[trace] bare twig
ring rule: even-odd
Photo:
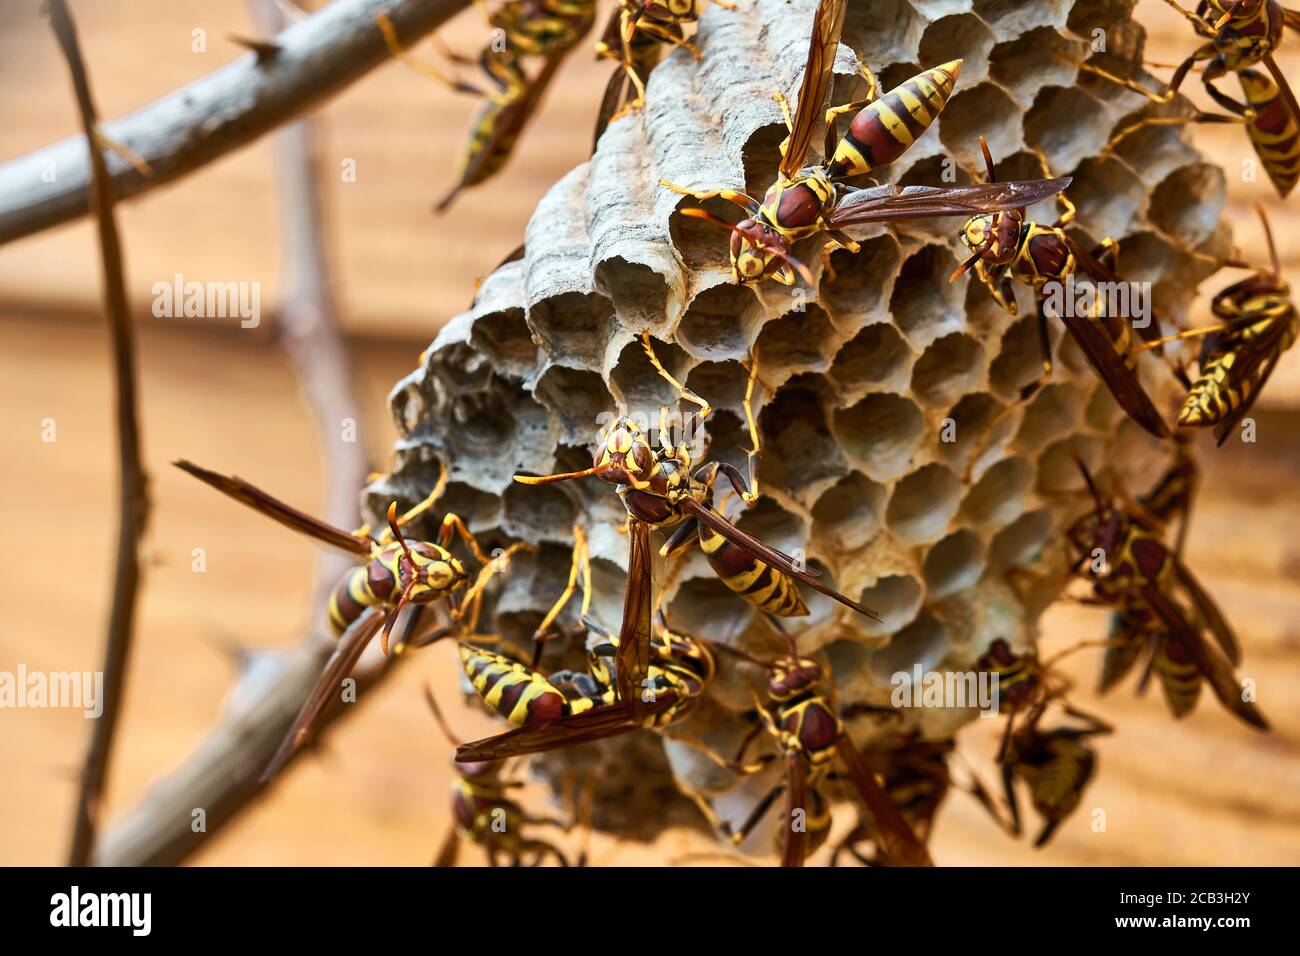
[[[179,178],[244,145],[333,96],[386,60],[389,55],[374,16],[384,12],[396,26],[401,44],[410,46],[468,5],[469,0],[337,0],[314,15],[291,24],[275,37],[276,54],[272,57],[247,56],[164,97],[126,117],[102,125],[101,133],[143,160],[151,171],[148,177],[119,154],[108,158],[108,170],[119,198],[126,199]],[[86,214],[92,176],[79,138],[72,138],[0,165],[0,245]]]
[[[135,387],[135,349],[127,302],[121,250],[114,215],[115,187],[108,174],[104,155],[99,144],[96,113],[74,25],[64,0],[48,0],[47,8],[51,24],[68,65],[84,133],[84,142],[91,171],[92,197],[97,224],[103,274],[105,310],[109,326],[116,393],[120,491],[118,538],[115,575],[104,662],[103,713],[95,723],[81,778],[69,864],[77,867],[89,861],[120,713],[130,649],[140,573],[138,548],[146,525],[149,508],[145,475],[141,458]]]
[[[263,794],[259,776],[317,682],[334,640],[314,630],[293,648],[282,652],[240,652],[240,676],[230,692],[220,721],[184,765],[153,786],[145,798],[105,835],[95,862],[108,865],[168,865],[180,863]],[[333,304],[316,144],[317,123],[307,118],[278,131],[273,140],[280,206],[284,298],[279,311],[278,333],[318,425],[327,482],[326,521],[351,528],[359,522],[358,493],[367,475],[365,453],[358,434],[359,408],[351,386],[351,367]],[[319,623],[329,590],[352,563],[350,557],[323,550],[317,564],[312,618]],[[283,11],[275,0],[250,0],[255,22],[261,32],[272,36],[284,26]],[[389,670],[382,658],[357,669],[358,704]],[[334,706],[323,719],[332,720],[352,711],[353,707]]]

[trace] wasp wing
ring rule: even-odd
[[[1197,628],[1187,621],[1181,609],[1155,585],[1147,585],[1141,589],[1142,598],[1168,627],[1171,638],[1182,644],[1223,705],[1245,722],[1261,730],[1268,731],[1269,725],[1254,703],[1244,700],[1234,672],[1227,660],[1203,640]]]
[[[832,229],[876,222],[955,216],[969,217],[983,213],[1014,209],[1032,204],[1056,195],[1066,189],[1072,181],[1070,176],[1046,180],[1011,181],[948,187],[886,185],[850,191],[837,205],[827,218],[828,227]]]
[[[790,132],[780,166],[780,173],[787,178],[793,178],[803,166],[806,155],[820,122],[824,120],[825,102],[833,75],[833,69],[848,0],[820,0],[813,22],[808,55]]]
[[[260,512],[287,527],[310,536],[323,543],[357,555],[369,556],[374,543],[370,538],[340,529],[298,510],[261,490],[240,478],[211,471],[181,458],[172,464],[226,495]]]
[[[537,109],[544,94],[569,51],[565,50],[546,59],[537,74],[529,81],[522,95],[515,101],[507,103],[488,102],[476,117],[473,136],[461,175],[455,185],[434,207],[437,212],[444,212],[462,190],[480,184],[497,173],[509,158],[521,133]],[[479,130],[488,129],[487,135],[479,136]]]
[[[640,724],[631,718],[620,703],[597,706],[588,711],[533,726],[514,729],[498,735],[461,745],[456,752],[456,760],[463,762],[487,761],[552,750],[616,736],[638,729]],[[649,717],[666,710],[677,702],[676,694],[660,693],[654,702],[644,704],[644,716]]]
[[[1235,389],[1243,398],[1237,408],[1213,429],[1217,445],[1221,446],[1235,430],[1238,423],[1248,414],[1273,372],[1280,358],[1280,351],[1258,339],[1243,349],[1244,354],[1239,354],[1222,387]]]
[[[875,612],[820,581],[815,572],[807,568],[800,568],[791,557],[776,550],[737,528],[714,510],[691,499],[683,499],[682,504],[683,509],[725,538],[776,569],[797,579],[869,618],[879,621],[879,616]]]
[[[782,825],[784,831],[781,867],[803,867],[806,858],[808,843],[807,818],[811,816],[808,801],[807,771],[802,753],[794,750],[786,755],[787,799],[785,819]],[[797,814],[802,814],[805,825],[797,829],[793,825]]]
[[[1214,601],[1202,587],[1189,569],[1177,558],[1171,555],[1175,577],[1184,590],[1201,619],[1214,635],[1233,667],[1239,666],[1241,662],[1241,646],[1235,634]]]
[[[1164,438],[1170,433],[1161,415],[1142,385],[1136,373],[1116,351],[1108,335],[1101,325],[1089,317],[1077,315],[1067,309],[1058,318],[1070,333],[1122,409],[1136,422],[1157,438]],[[1040,313],[1045,310],[1045,301],[1040,298],[1038,305]]]
[[[335,649],[328,659],[316,684],[304,703],[284,739],[258,781],[264,783],[271,779],[298,750],[339,689],[341,681],[351,673],[369,641],[379,629],[387,615],[382,609],[372,606],[353,622],[339,638]]]
[[[643,715],[642,692],[648,671],[652,633],[651,619],[653,608],[652,558],[649,525],[635,518],[630,518],[628,527],[629,541],[629,557],[624,606],[616,658],[616,686],[620,704],[632,718]]]
[[[857,792],[867,810],[875,820],[883,850],[892,862],[908,866],[933,866],[932,861],[926,848],[916,836],[888,795],[876,780],[847,735],[841,734],[837,741],[837,749],[850,774]]]

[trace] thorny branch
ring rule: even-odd
[[[384,12],[395,25],[401,43],[409,46],[438,27],[468,5],[469,0],[336,0],[317,13],[288,26],[274,38],[274,56],[252,53],[122,118],[100,125],[101,134],[144,161],[150,171],[147,176],[119,154],[108,157],[107,166],[117,197],[124,200],[173,181],[248,143],[329,99],[390,57],[374,17]],[[91,170],[78,137],[54,144],[0,166],[0,245],[86,215],[91,189]]]
[[[227,696],[221,720],[184,764],[153,786],[144,799],[105,834],[94,861],[106,865],[173,865],[183,861],[265,792],[258,779],[317,680],[334,642],[315,630],[284,652],[236,649],[240,674]],[[368,474],[363,443],[342,430],[359,422],[359,408],[351,384],[351,368],[334,307],[327,251],[315,120],[303,119],[277,132],[273,142],[280,206],[284,298],[280,306],[277,331],[281,344],[293,365],[318,426],[327,482],[326,521],[351,528],[359,522],[358,493]],[[349,557],[323,551],[317,563],[312,616],[319,622],[329,589],[352,563]],[[266,35],[276,34],[285,23],[277,0],[249,0],[256,25]],[[375,661],[357,668],[358,704],[388,672],[388,661]],[[322,727],[355,708],[336,705],[323,718]],[[196,827],[195,810],[203,810],[203,827]]]
[[[135,379],[135,346],[127,302],[121,249],[114,214],[115,190],[99,144],[96,112],[74,24],[64,0],[48,0],[47,8],[51,24],[67,63],[77,102],[91,174],[91,198],[96,218],[103,276],[105,311],[109,326],[116,393],[120,494],[115,576],[104,660],[103,713],[95,723],[80,782],[69,863],[75,867],[88,863],[102,802],[115,732],[120,715],[130,651],[140,575],[139,548],[148,517],[147,481],[141,458]]]

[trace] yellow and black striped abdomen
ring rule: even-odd
[[[396,579],[391,570],[382,561],[372,560],[366,564],[346,572],[331,592],[328,607],[328,618],[331,629],[337,638],[368,608],[386,603],[391,596]]]
[[[1166,636],[1160,640],[1152,666],[1160,678],[1166,701],[1175,718],[1182,718],[1194,709],[1201,691],[1202,677],[1199,668],[1182,644]]]
[[[1253,146],[1270,179],[1281,197],[1286,199],[1300,178],[1300,117],[1293,115],[1275,83],[1265,74],[1251,70],[1243,70],[1238,74],[1247,102],[1256,111],[1256,118],[1245,127]]]
[[[946,104],[954,88],[963,60],[954,60],[917,74],[881,96],[856,114],[827,167],[831,178],[844,178],[860,175],[895,161],[927,130]]]
[[[595,702],[587,699],[569,700],[544,677],[522,664],[500,654],[464,643],[459,649],[464,671],[482,700],[515,727],[531,726],[591,709]]]
[[[1189,392],[1179,413],[1178,424],[1187,427],[1197,427],[1215,425],[1222,421],[1240,406],[1250,395],[1253,385],[1249,378],[1242,379],[1239,385],[1234,384],[1233,370],[1240,357],[1238,350],[1230,350],[1202,362],[1200,376]]]
[[[712,568],[726,586],[760,609],[779,616],[804,616],[809,613],[792,577],[768,565],[701,523],[699,527],[699,539],[701,547]]]

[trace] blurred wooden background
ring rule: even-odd
[[[147,549],[150,560],[106,817],[136,803],[154,778],[186,757],[211,723],[234,674],[211,641],[232,636],[249,644],[288,645],[304,631],[314,556],[312,545],[232,505],[166,465],[179,455],[240,472],[310,511],[320,506],[319,451],[313,424],[268,327],[242,331],[233,320],[156,320],[147,316],[152,284],[181,272],[187,280],[260,281],[264,313],[274,309],[279,269],[270,149],[264,141],[120,210],[133,305],[139,311],[145,447],[155,507]],[[1258,444],[1209,453],[1209,486],[1193,521],[1189,560],[1239,629],[1274,735],[1261,737],[1224,716],[1208,694],[1195,715],[1176,725],[1156,692],[1139,701],[1124,688],[1102,702],[1078,698],[1120,727],[1101,747],[1101,772],[1080,810],[1044,853],[1007,841],[969,800],[955,796],[941,816],[933,853],[940,864],[1276,864],[1300,862],[1300,614],[1297,466],[1300,462],[1300,350],[1292,350],[1269,389]],[[371,458],[381,465],[393,436],[384,397],[445,320],[469,303],[476,280],[519,242],[528,214],[547,187],[586,155],[589,123],[608,72],[583,51],[573,56],[504,177],[435,218],[429,207],[451,182],[475,104],[390,63],[320,112],[337,292],[354,353]],[[0,249],[0,452],[6,460],[0,669],[86,670],[99,667],[113,542],[115,491],[110,395],[93,232],[84,221]],[[451,648],[438,646],[408,666],[333,737],[325,757],[301,762],[270,796],[195,858],[197,863],[426,863],[447,824],[448,751],[419,699],[419,684],[431,677],[463,735],[489,731],[489,720],[454,703]],[[252,31],[244,5],[236,0],[73,0],[101,113],[120,116],[242,54],[224,36]],[[88,723],[77,712],[3,709],[0,713],[0,863],[58,863],[63,858]],[[6,0],[0,46],[0,161],[71,134],[77,126],[66,75],[35,0]],[[1230,216],[1243,252],[1263,262],[1261,235],[1249,206],[1266,201],[1293,281],[1300,267],[1296,200],[1283,207],[1262,182],[1230,182]],[[1148,56],[1166,63],[1182,59],[1195,38],[1161,0],[1141,0],[1138,15],[1153,33]],[[1105,618],[1092,610],[1061,604],[1043,621],[1046,647],[1100,634]],[[1251,153],[1239,128],[1196,128],[1196,143],[1231,172]],[[596,846],[613,863],[660,862],[696,842],[682,835],[657,848]],[[444,32],[447,44],[467,52],[483,41],[482,21],[471,10]],[[962,741],[968,756],[990,750],[993,727],[981,726]],[[1091,687],[1097,658],[1083,653],[1070,666]],[[1283,70],[1300,78],[1300,37],[1292,37]],[[1086,808],[1106,809],[1108,832],[1091,833]],[[207,549],[207,573],[189,571],[193,547]],[[40,441],[46,418],[57,421],[57,442]],[[195,29],[206,31],[207,53],[191,52]],[[356,161],[355,183],[338,175],[348,159]]]

